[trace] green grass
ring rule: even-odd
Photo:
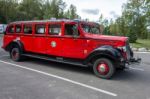
[[[150,49],[150,39],[138,39],[136,43],[130,43],[131,46],[137,48],[141,48],[142,47]]]

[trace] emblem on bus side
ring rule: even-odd
[[[53,48],[56,47],[56,43],[57,42],[53,41],[52,40],[51,45]]]

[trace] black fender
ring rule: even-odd
[[[102,46],[95,49],[90,53],[84,62],[84,64],[88,64],[91,63],[92,60],[95,60],[102,57],[105,58],[103,57],[110,59],[115,63],[118,65],[120,61],[120,60],[122,57],[121,53],[116,49],[111,46],[105,45],[107,46]]]
[[[24,51],[24,46],[22,42],[18,40],[14,40],[16,41],[13,41],[7,45],[5,49],[6,51],[10,51],[12,48],[17,46],[17,48],[18,46],[22,54],[25,50]]]

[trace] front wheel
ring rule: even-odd
[[[97,59],[94,64],[93,69],[94,72],[96,76],[97,76],[101,78],[107,79],[111,78],[114,74],[116,69],[112,61],[106,58],[99,58],[101,59]]]

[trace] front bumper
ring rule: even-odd
[[[131,58],[131,59],[125,62],[125,68],[130,68],[128,67],[133,66],[140,65],[140,64],[142,60],[141,58]]]
[[[142,59],[140,58],[132,58],[128,61],[125,62],[130,65],[131,64],[137,63],[141,63]]]
[[[142,60],[141,58],[130,58],[130,60],[125,60],[123,59],[119,62],[118,69],[126,69],[124,68],[129,69],[129,67],[140,65],[140,64]]]

